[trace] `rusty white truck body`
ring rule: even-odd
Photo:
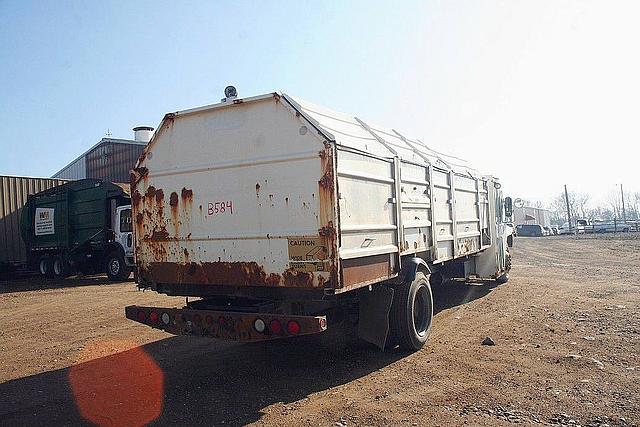
[[[166,114],[132,173],[132,194],[138,285],[171,295],[196,296],[214,302],[209,306],[201,302],[203,319],[211,308],[217,314],[223,306],[231,307],[231,312],[265,311],[255,305],[236,307],[242,301],[276,301],[268,311],[301,316],[313,314],[309,333],[324,330],[327,326],[324,310],[339,305],[340,295],[358,295],[379,286],[403,281],[408,271],[411,278],[421,265],[429,273],[450,277],[498,278],[504,276],[510,266],[504,233],[502,196],[498,179],[481,174],[461,159],[437,153],[420,141],[395,130],[376,126],[353,116],[332,111],[284,94],[273,93],[249,98],[227,98],[218,104]],[[203,334],[234,338],[259,339],[249,320],[244,318],[236,323],[246,323],[242,333],[222,334],[220,329]],[[148,319],[150,310],[130,307],[126,314],[134,320]],[[194,322],[181,318],[176,326],[172,313],[170,325],[194,334]]]

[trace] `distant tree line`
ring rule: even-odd
[[[624,214],[623,213],[621,193],[617,192],[609,194],[605,204],[593,207],[589,204],[590,199],[589,194],[571,191],[568,192],[569,208],[572,218],[594,220],[594,219],[607,220],[622,220],[624,216],[627,220],[640,220],[640,192],[635,192],[625,193],[624,210]],[[552,222],[560,224],[566,221],[567,211],[567,206],[564,191],[555,197],[547,208],[552,212]]]

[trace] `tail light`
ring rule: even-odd
[[[300,326],[298,322],[296,321],[289,321],[287,325],[287,330],[290,334],[295,335],[297,335],[300,331]]]
[[[147,321],[146,320],[146,313],[144,311],[140,310],[137,313],[137,317],[138,321],[143,322]]]
[[[157,323],[159,319],[159,316],[157,312],[153,311],[152,311],[149,316],[149,320],[153,323]]]
[[[280,334],[282,331],[282,326],[279,320],[275,319],[270,322],[269,327],[270,331],[275,334]]]

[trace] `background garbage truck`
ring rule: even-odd
[[[129,277],[133,263],[133,242],[130,198],[121,187],[115,184],[96,179],[84,179],[69,182],[29,196],[21,214],[21,234],[26,246],[28,263],[43,276],[63,278],[78,271],[88,273],[106,272],[110,280],[123,280]]]

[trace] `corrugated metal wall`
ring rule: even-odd
[[[86,177],[101,179],[113,182],[129,182],[129,176],[130,170],[134,167],[137,160],[142,153],[144,145],[107,142],[97,147],[86,155]]]
[[[101,142],[87,152],[54,175],[54,178],[60,178],[73,180],[77,180],[87,178],[94,178],[112,182],[129,182],[129,172],[134,167],[137,160],[142,153],[146,144],[142,144],[126,140],[120,140],[104,138]]]
[[[7,176],[0,176],[0,264],[5,263],[22,263],[26,261],[26,249],[20,233],[20,219],[21,211],[27,200],[27,196],[67,182],[61,179],[38,178]]]
[[[87,178],[86,173],[86,156],[82,156],[74,161],[68,165],[58,173],[54,175],[54,178],[74,180],[78,180]]]

